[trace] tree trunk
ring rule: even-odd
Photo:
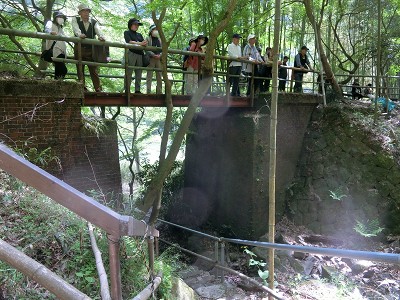
[[[304,0],[303,2],[305,7],[306,13],[311,24],[315,24],[315,38],[318,39],[318,50],[322,64],[323,71],[325,72],[327,81],[329,80],[331,84],[336,97],[342,100],[343,99],[342,90],[338,84],[336,80],[330,64],[324,50],[321,35],[321,24],[319,21],[317,24],[313,11],[313,6],[311,0]]]
[[[159,170],[151,182],[146,192],[142,209],[145,212],[149,211],[150,207],[153,207],[149,221],[152,226],[157,220],[161,206],[161,193],[164,181],[170,172],[174,163],[182,142],[184,138],[199,105],[201,100],[203,99],[212,83],[213,67],[213,56],[217,38],[229,23],[238,0],[231,0],[228,6],[230,9],[225,12],[222,19],[216,27],[210,34],[207,50],[204,63],[202,67],[203,75],[203,79],[199,82],[199,86],[193,96],[185,113],[172,143],[170,150],[165,158],[159,164]],[[164,9],[157,20],[154,10],[153,13],[153,20],[159,30],[163,45],[163,58],[162,62],[163,66],[163,76],[166,83],[166,94],[171,93],[166,96],[167,111],[172,108],[171,86],[168,86],[168,76],[166,68],[166,60],[167,48],[169,44],[166,40],[161,25],[163,19],[165,15],[166,9]]]

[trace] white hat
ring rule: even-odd
[[[80,4],[78,7],[78,13],[82,11],[83,10],[89,10],[90,13],[91,11],[91,10],[88,5],[84,4]]]
[[[247,40],[249,40],[253,38],[256,38],[256,35],[252,34],[249,34],[247,38]]]

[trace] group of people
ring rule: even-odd
[[[229,68],[231,91],[231,96],[240,96],[239,84],[240,76],[242,73],[249,78],[252,76],[257,77],[254,81],[248,79],[246,95],[249,96],[252,90],[263,92],[268,92],[270,85],[270,80],[272,76],[273,57],[274,53],[272,47],[267,47],[265,55],[262,57],[261,48],[256,47],[256,36],[250,33],[247,38],[247,43],[242,52],[240,45],[241,34],[234,33],[232,37],[232,43],[228,45],[228,55],[235,59],[230,63]],[[302,92],[302,83],[304,73],[311,69],[311,65],[307,56],[308,47],[303,46],[295,58],[293,71],[295,80],[294,92]],[[279,91],[285,91],[288,77],[288,64],[289,57],[285,55],[282,61],[278,61],[278,77],[279,81],[278,88]]]
[[[78,16],[72,18],[71,25],[74,35],[82,39],[97,39],[105,42],[105,38],[101,30],[98,22],[90,16],[91,10],[85,3],[78,6]],[[161,40],[158,33],[157,27],[153,24],[149,29],[148,37],[143,38],[142,34],[137,32],[138,28],[143,24],[133,17],[128,22],[128,30],[124,32],[124,36],[125,42],[133,45],[161,47]],[[160,68],[161,64],[160,60],[161,56],[161,50],[151,51],[146,51],[134,49],[129,49],[128,56],[128,65],[142,67],[144,62],[144,54],[148,55],[149,59],[148,68]],[[54,35],[65,36],[63,29],[67,16],[60,11],[53,12],[53,19],[48,21],[45,26],[45,32]],[[46,49],[53,49],[53,58],[66,58],[66,41],[47,40],[46,45]],[[94,53],[94,49],[92,45],[82,44],[80,50],[75,44],[74,51],[74,56],[76,60],[80,57],[83,61],[93,61]],[[102,89],[97,66],[88,65],[90,75],[95,91],[99,93]],[[53,61],[55,71],[54,75],[56,79],[63,79],[67,73],[67,68],[64,62]],[[142,69],[135,69],[135,93],[140,93]],[[147,93],[151,93],[153,71],[148,70],[146,79]],[[131,85],[133,69],[128,67],[125,85],[125,89]],[[162,85],[161,74],[156,71],[156,79],[157,83],[156,92],[161,94]],[[85,82],[84,73],[83,69],[86,65],[77,65],[79,81]]]
[[[352,97],[353,100],[357,99],[358,100],[364,97],[366,97],[370,99],[372,102],[375,98],[375,96],[373,92],[372,85],[371,83],[367,84],[362,93],[358,78],[353,81],[351,93]]]
[[[256,47],[256,38],[255,34],[248,34],[247,43],[242,52],[240,44],[241,35],[236,33],[232,37],[232,42],[228,47],[228,55],[236,60],[230,61],[229,70],[231,89],[231,96],[240,96],[239,85],[239,78],[242,73],[248,76],[263,77],[252,80],[248,80],[246,96],[251,95],[251,90],[265,92],[269,90],[272,75],[273,55],[273,49],[267,46],[265,56],[261,56],[261,49]],[[82,39],[97,39],[101,41],[106,41],[97,21],[90,16],[91,10],[87,5],[81,3],[78,7],[78,16],[72,18],[71,25],[74,35]],[[130,48],[126,58],[128,66],[149,67],[146,79],[147,94],[151,92],[154,68],[161,68],[161,50],[151,51],[145,51],[140,49]],[[152,46],[161,48],[161,40],[156,25],[151,25],[146,37],[137,31],[142,24],[137,18],[131,18],[128,22],[128,29],[124,33],[124,39],[126,43],[139,46]],[[187,94],[192,94],[197,87],[202,57],[191,55],[185,55],[183,63],[183,67],[185,71],[185,90]],[[294,92],[301,92],[303,75],[311,66],[307,56],[307,47],[303,46],[296,56],[293,69],[295,81]],[[45,32],[54,35],[65,36],[63,29],[67,16],[59,11],[55,11],[52,19],[46,23]],[[134,93],[141,93],[142,68],[128,68],[125,81],[124,90],[130,89],[133,71],[135,71],[135,78]],[[187,51],[205,53],[205,47],[208,41],[208,37],[202,34],[189,40]],[[66,41],[47,40],[46,49],[53,49],[53,58],[66,58]],[[284,56],[282,61],[278,62],[279,91],[285,91],[288,74],[287,63],[289,59],[288,56]],[[82,44],[80,50],[75,44],[74,51],[75,60],[80,58],[84,61],[93,61],[94,49],[92,45]],[[97,65],[88,66],[93,85],[96,92],[102,91]],[[64,62],[54,61],[56,79],[63,79],[67,73],[67,68]],[[156,93],[162,93],[162,81],[160,72],[156,72]],[[85,81],[83,69],[86,65],[77,65],[78,79],[83,82]]]

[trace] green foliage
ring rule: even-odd
[[[38,148],[34,147],[29,147],[29,141],[25,142],[25,143],[23,148],[18,148],[14,147],[13,150],[20,155],[32,163],[42,168],[46,167],[53,162],[57,165],[60,170],[61,170],[61,164],[60,160],[57,156],[52,153],[52,151],[51,147],[48,147],[43,150],[39,150]]]
[[[380,233],[386,228],[380,227],[379,221],[380,220],[376,219],[370,221],[368,220],[364,223],[358,220],[356,220],[356,225],[354,226],[354,230],[361,235],[365,237],[375,237]]]
[[[184,179],[184,175],[183,162],[175,161],[173,165],[172,169],[170,173],[164,182],[164,185],[162,195],[162,200],[163,204],[161,209],[160,216],[161,218],[167,211],[170,206],[178,196],[179,191],[183,188]],[[142,166],[142,171],[138,175],[140,181],[142,185],[139,195],[138,199],[143,199],[145,192],[151,181],[156,174],[158,170],[158,162],[157,162],[153,164],[147,164]]]
[[[338,189],[334,191],[330,190],[329,189],[330,195],[330,196],[333,200],[342,201],[342,197],[343,198],[347,196],[346,194],[342,194],[341,189],[342,188],[338,188]]]
[[[95,133],[98,138],[107,128],[107,126],[104,119],[97,117],[92,115],[82,114],[82,121],[84,128],[88,131],[92,133]]]
[[[257,260],[257,255],[253,252],[246,248],[244,249],[244,253],[250,256],[249,262],[249,266],[253,266],[257,268],[258,269],[257,271],[258,275],[262,280],[265,285],[267,284],[267,280],[269,276],[269,271],[264,269],[266,265],[266,263],[261,260]]]
[[[93,299],[99,299],[99,283],[94,256],[91,247],[86,222],[66,209],[7,174],[0,172],[0,237],[47,267]],[[121,240],[121,266],[123,293],[124,298],[131,298],[143,289],[149,282],[149,274],[147,255],[147,239],[126,237]],[[7,298],[12,296],[16,299],[55,299],[45,289],[38,287],[27,277],[0,261],[0,285]],[[159,295],[165,299],[170,299],[169,295],[172,284],[172,277],[180,266],[178,260],[178,255],[171,250],[166,250],[155,262],[155,272],[162,272],[164,276]],[[98,246],[103,256],[103,261],[107,273],[109,268],[108,251],[108,241],[106,233],[101,230],[94,230]]]

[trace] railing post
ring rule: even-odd
[[[129,51],[126,47],[124,50],[124,70],[125,74],[124,78],[125,94],[126,99],[127,103],[126,102],[127,106],[130,106],[130,89],[131,77],[128,81],[128,74],[127,76],[129,63],[128,60],[129,59],[128,52]]]
[[[151,274],[151,279],[153,279],[154,275],[154,237],[150,236],[147,240],[148,246],[149,263],[149,267]]]
[[[219,241],[215,241],[214,244],[214,252],[215,260],[218,264],[219,260]],[[220,271],[220,270],[217,270],[217,274],[219,277]]]
[[[111,298],[114,300],[122,300],[121,278],[120,265],[120,259],[119,255],[120,247],[120,237],[118,236],[108,235],[109,247],[110,272],[111,290]]]
[[[159,238],[157,237],[155,237],[155,257],[158,257],[159,255]]]
[[[78,78],[80,82],[84,82],[84,76],[82,60],[82,44],[80,41],[75,45],[77,46],[78,62],[78,68],[77,72],[78,74]]]
[[[252,69],[251,76],[250,81],[251,79],[250,87],[251,89],[250,90],[251,106],[252,108],[254,105],[254,93],[255,95],[254,84],[255,80],[254,77],[254,73],[256,65],[254,64],[252,64]]]
[[[197,83],[198,83],[197,88],[199,87],[199,83],[201,79],[201,75],[202,61],[202,57],[200,56],[198,56],[198,75],[197,73],[198,78]]]
[[[227,60],[227,65],[226,78],[226,82],[225,86],[226,92],[225,104],[228,105],[230,101],[230,81],[229,66],[230,62],[231,61]]]
[[[220,264],[223,266],[225,266],[225,244],[223,241],[221,244],[220,262]],[[224,272],[225,271],[221,270],[222,271],[221,278],[221,282],[224,282]]]

